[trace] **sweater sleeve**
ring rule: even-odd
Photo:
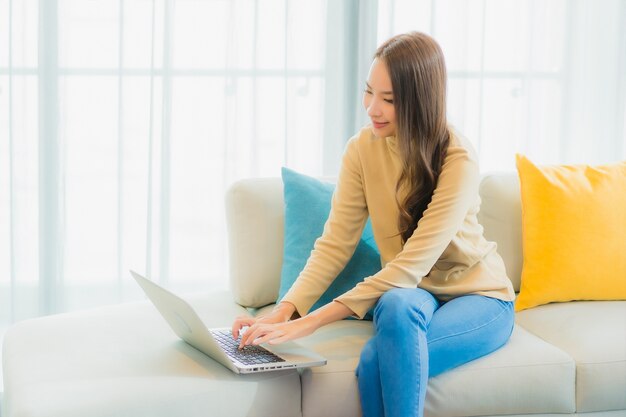
[[[368,214],[363,187],[361,166],[356,141],[357,137],[353,137],[348,143],[343,157],[336,188],[333,194],[330,213],[323,230],[322,236],[317,239],[310,256],[302,272],[282,300],[294,304],[300,316],[306,315],[311,307],[315,303],[343,269],[351,258],[360,239]]]
[[[431,200],[411,237],[406,242],[403,248],[394,259],[387,263],[381,271],[359,283],[356,287],[335,299],[354,311],[357,317],[363,318],[366,313],[387,290],[394,288],[417,288],[423,277],[428,274],[460,228],[469,210],[475,202],[478,194],[479,178],[478,165],[463,147],[450,147],[446,157]]]

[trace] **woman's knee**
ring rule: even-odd
[[[387,321],[403,325],[403,320],[417,320],[420,325],[427,326],[434,312],[438,308],[439,302],[433,295],[426,291],[419,288],[405,289],[407,288],[396,288],[387,291],[381,296],[376,305],[374,311],[375,324],[379,325]]]
[[[513,302],[506,302],[499,300],[497,301],[504,305],[501,321],[499,326],[497,326],[496,334],[494,337],[494,343],[492,347],[493,351],[497,350],[508,342],[513,331],[514,327],[515,319],[514,306]]]

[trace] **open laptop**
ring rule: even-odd
[[[158,310],[178,336],[187,343],[207,355],[235,373],[242,374],[271,371],[295,368],[319,366],[326,364],[326,359],[294,342],[288,342],[273,346],[247,346],[239,351],[239,341],[232,338],[231,328],[216,328],[208,329],[190,305],[184,300],[133,271],[129,271]]]

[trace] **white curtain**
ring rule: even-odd
[[[607,163],[626,158],[625,104],[626,100],[626,0],[442,0],[379,0],[378,9],[378,43],[394,34],[412,30],[419,30],[430,34],[438,40],[444,50],[449,74],[448,108],[450,121],[473,142],[479,152],[482,171],[511,171],[515,169],[514,153],[522,153],[539,163]]]
[[[393,34],[417,29],[431,34],[442,44],[449,69],[449,119],[474,143],[479,152],[483,171],[514,170],[514,152],[523,152],[539,163],[607,163],[626,157],[625,101],[626,95],[626,2],[618,0],[437,0],[90,0],[0,0],[0,328],[24,318],[140,298],[140,292],[129,278],[128,269],[135,269],[179,292],[226,287],[228,272],[222,195],[231,182],[244,177],[278,176],[283,164],[311,175],[335,175],[346,139],[367,120],[359,102],[374,47]]]
[[[223,196],[230,183],[243,177],[278,176],[283,164],[312,175],[322,175],[325,61],[326,47],[326,1],[242,0],[235,1],[173,0],[1,0],[0,11],[0,320],[4,325],[23,318],[139,298],[140,294],[127,270],[134,269],[181,292],[227,286],[227,261]]]

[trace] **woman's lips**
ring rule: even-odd
[[[378,129],[379,129],[387,125],[389,123],[387,122],[381,123],[373,121],[372,120],[373,126]]]

